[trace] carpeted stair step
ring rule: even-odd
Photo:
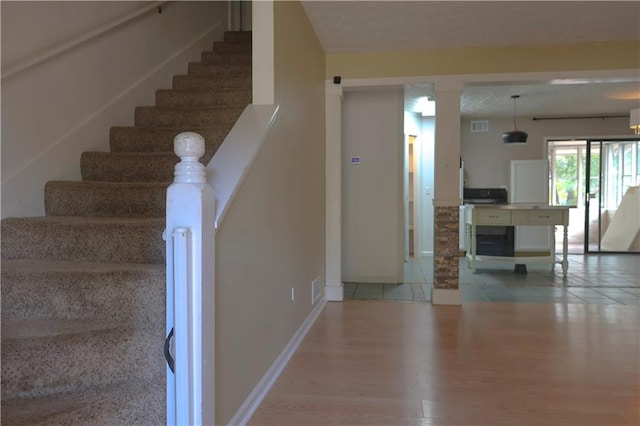
[[[243,65],[252,65],[252,53],[247,53],[227,52],[225,53],[209,51],[201,53],[201,60],[203,63],[216,64]]]
[[[166,193],[169,183],[163,182],[134,182],[62,181],[49,181],[45,186],[45,211],[47,216],[64,216],[125,217],[164,217],[166,210]]]
[[[183,108],[170,108],[150,106],[144,106],[135,108],[135,125],[143,127],[186,127],[190,126],[197,127],[209,127],[224,126],[229,127],[236,121],[242,112],[243,108],[217,107]]]
[[[251,99],[252,32],[226,32],[223,41],[214,43],[212,52],[201,53],[202,63],[189,64],[189,74],[174,76],[172,90],[158,90],[156,107],[137,107],[134,127],[113,127],[110,132],[111,152],[87,152],[82,154],[81,167],[83,182],[50,181],[45,188],[46,217],[2,219],[0,248],[2,256],[1,285],[2,335],[2,423],[9,425],[152,425],[165,424],[165,361],[163,355],[165,332],[165,244],[163,240],[166,188],[173,180],[174,165],[180,160],[173,152],[174,137],[182,131],[196,131],[206,138],[205,162],[211,158]]]
[[[217,107],[227,106],[243,108],[251,103],[252,93],[250,89],[224,89],[216,91],[205,91],[192,89],[190,90],[177,90],[165,89],[156,91],[156,106],[163,107],[181,108],[214,106]]]
[[[84,180],[89,181],[118,182],[172,182],[174,175],[174,165],[181,160],[172,152],[84,152],[81,156],[81,173]]]
[[[251,88],[252,81],[252,77],[229,77],[222,79],[218,79],[207,76],[191,75],[177,75],[173,77],[173,83],[172,88],[177,90],[194,89],[207,90],[230,89],[246,89]]]
[[[151,426],[166,424],[165,383],[164,375],[149,379],[134,379],[108,386],[91,388],[86,390],[43,397],[6,400],[2,402],[2,420],[6,425],[22,426],[103,425],[118,426],[122,425]]]
[[[135,264],[32,260],[3,260],[2,265],[1,309],[3,321],[21,321],[27,319],[83,319],[108,322],[120,321],[128,324],[141,325],[163,329],[165,321],[165,266],[161,264]]]
[[[252,47],[251,43],[243,42],[226,42],[214,42],[213,49],[214,52],[225,53],[231,53],[229,52],[238,53],[248,53],[252,51]]]
[[[223,37],[224,42],[229,43],[251,43],[252,39],[252,31],[228,31],[224,33],[224,39]]]
[[[52,217],[16,218],[7,218],[2,220],[2,238],[1,243],[3,259],[15,259],[68,260],[96,262],[132,263],[163,263],[165,258],[165,244],[162,238],[165,223],[164,219],[142,218],[97,218],[75,217]]]
[[[192,127],[178,128],[156,128],[134,127],[112,127],[110,130],[110,147],[112,152],[173,152],[174,148],[174,137],[181,132],[192,131],[196,132],[205,138],[205,149],[208,151],[215,151],[221,144],[231,128],[231,126],[221,126],[214,128],[196,128]]]
[[[163,353],[164,333],[163,328],[135,327],[119,322],[109,322],[83,319],[78,320],[48,319],[2,320],[2,399],[34,397],[112,384],[135,378],[150,378],[160,376],[165,370]]]
[[[188,75],[199,75],[223,78],[235,76],[251,77],[251,65],[224,65],[195,62],[191,62],[188,66]]]

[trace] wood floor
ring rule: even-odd
[[[461,307],[437,306],[413,302],[347,301],[327,305],[284,371],[250,421],[249,425],[471,425],[476,426],[526,425],[609,426],[640,425],[640,315],[637,307],[581,304],[487,303],[466,304]]]

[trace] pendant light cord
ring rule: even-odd
[[[518,95],[512,95],[511,97],[514,101],[514,105],[513,122],[513,128],[516,129],[517,129],[516,122],[516,104],[517,98],[521,97]]]

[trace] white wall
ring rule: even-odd
[[[522,144],[506,145],[502,143],[501,134],[513,128],[512,118],[489,118],[489,132],[470,133],[470,120],[466,119],[462,120],[461,139],[461,155],[465,165],[465,179],[468,187],[493,187],[508,186],[510,160],[541,159],[545,158],[544,138],[553,136],[566,137],[597,136],[630,135],[628,118],[595,119],[534,121],[529,117],[518,117],[518,127],[529,134],[528,143]]]
[[[217,292],[216,297],[216,388],[216,424],[229,424],[256,385],[312,311],[311,296],[311,281],[320,276],[320,285],[324,288],[325,188],[324,54],[300,2],[273,2],[275,57],[275,101],[280,107],[276,121],[235,197],[217,234],[216,251]],[[295,302],[291,299],[292,288],[295,294]]]
[[[434,206],[433,202],[434,186],[434,165],[435,121],[435,117],[422,117],[422,135],[420,145],[420,159],[421,163],[420,184],[421,196],[420,203],[421,215],[420,232],[421,236],[420,245],[420,253],[422,256],[429,255],[433,255],[434,233]]]
[[[433,254],[433,240],[434,216],[433,199],[434,177],[434,159],[435,117],[423,117],[420,113],[404,112],[404,123],[405,135],[416,135],[417,139],[414,147],[417,161],[417,176],[415,205],[417,214],[415,224],[418,246],[416,256],[427,256]]]
[[[345,92],[343,103],[343,156],[342,179],[342,249],[343,281],[370,282],[403,282],[403,205],[402,201],[403,139],[403,103],[404,95],[402,89],[384,89],[382,90]],[[360,156],[361,162],[357,166],[350,163],[351,156]]]
[[[108,150],[108,131],[111,126],[133,124],[133,112],[136,105],[153,105],[155,89],[171,88],[171,76],[186,72],[187,61],[198,61],[202,51],[211,49],[213,40],[220,40],[228,20],[226,2],[170,2],[161,15],[154,10],[130,22],[24,71],[2,79],[2,217],[43,215],[43,188],[47,180],[80,180],[80,153],[89,150]],[[134,11],[149,2],[2,2],[2,58],[3,70],[25,60]]]

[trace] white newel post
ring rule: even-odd
[[[166,280],[167,284],[166,327],[167,337],[173,330],[173,336],[165,346],[165,355],[174,362],[173,372],[167,362],[167,425],[206,425],[215,424],[214,396],[215,378],[214,346],[215,338],[214,310],[215,302],[215,252],[215,201],[213,188],[207,184],[205,167],[197,160],[204,154],[204,139],[196,133],[184,132],[174,138],[174,151],[182,159],[175,167],[174,182],[168,187],[166,205],[166,227],[164,236],[166,241]]]

